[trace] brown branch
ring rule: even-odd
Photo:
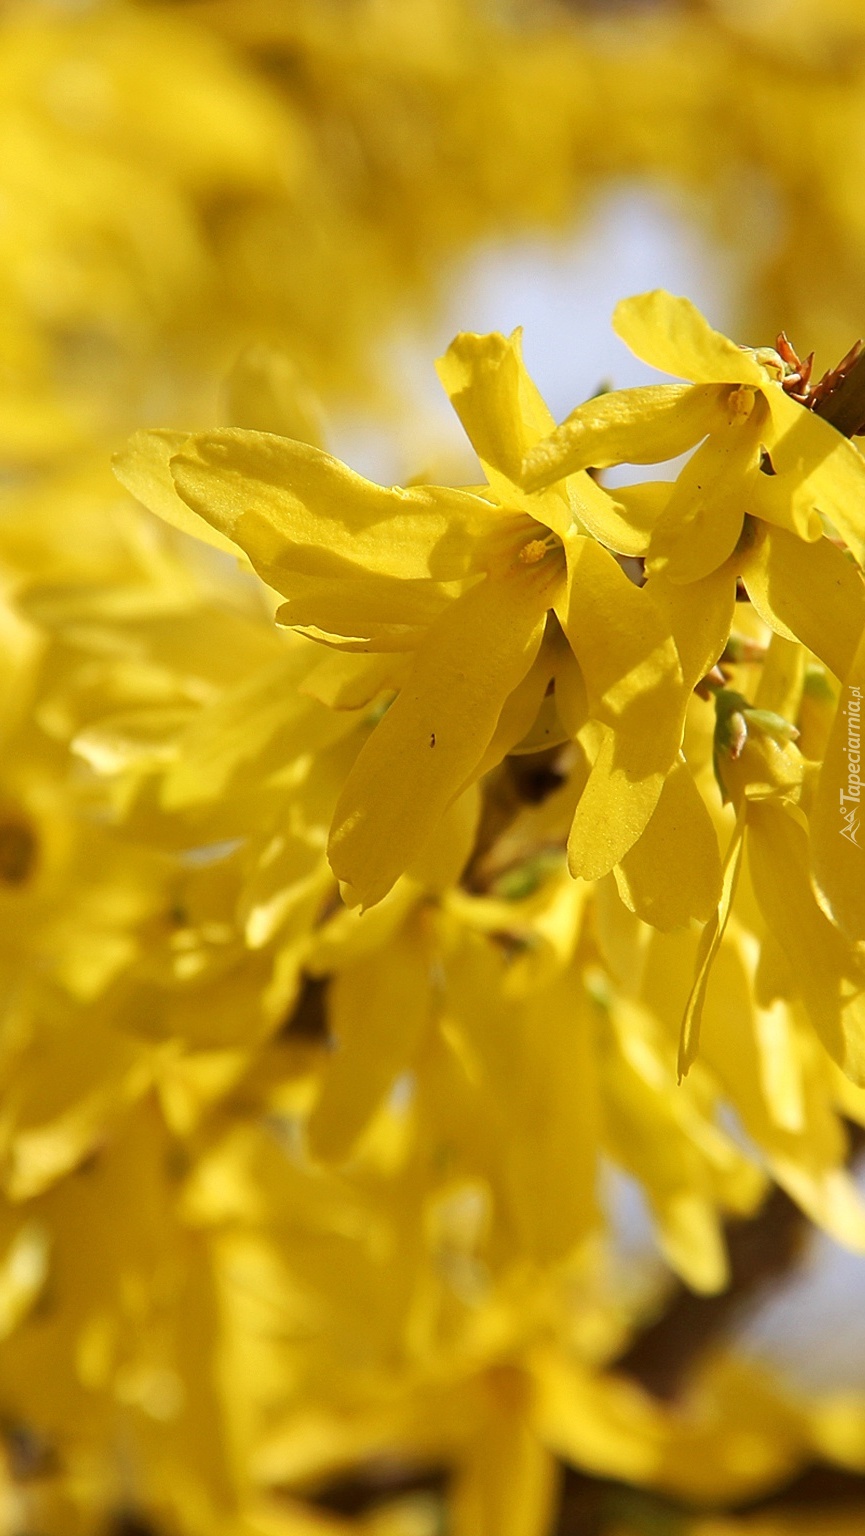
[[[832,425],[846,437],[851,438],[865,432],[865,350],[863,350],[844,376],[825,398],[815,405],[814,412]]]
[[[661,1316],[639,1333],[613,1368],[632,1378],[658,1399],[671,1402],[681,1393],[704,1352],[718,1339],[742,1310],[795,1265],[805,1239],[813,1229],[807,1218],[781,1189],[774,1187],[755,1217],[728,1222],[726,1230],[731,1279],[726,1291],[710,1296],[697,1296],[678,1281]],[[848,1162],[852,1161],[865,1144],[865,1127],[847,1120]]]
[[[637,1488],[611,1479],[604,1479],[565,1468],[560,1504],[552,1536],[618,1536],[626,1529],[635,1536],[687,1536],[695,1516],[717,1515],[736,1516],[765,1515],[783,1521],[785,1516],[810,1512],[815,1525],[798,1524],[796,1530],[822,1529],[821,1518],[841,1515],[850,1519],[854,1513],[860,1515],[861,1529],[865,1531],[865,1478],[861,1474],[819,1464],[807,1469],[781,1489],[734,1507],[698,1508],[650,1490]]]
[[[795,1263],[808,1230],[807,1219],[784,1192],[775,1187],[754,1219],[730,1221],[726,1229],[730,1268],[730,1284],[724,1292],[714,1295],[695,1295],[679,1281],[662,1315],[640,1332],[616,1364],[615,1369],[635,1380],[656,1399],[672,1401],[680,1394],[706,1350],[722,1334],[747,1301],[767,1283],[783,1276]]]

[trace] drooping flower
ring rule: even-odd
[[[679,751],[685,708],[691,689],[716,658],[728,633],[735,588],[735,572],[710,575],[700,587],[703,619],[695,625],[672,584],[661,577],[640,590],[596,537],[611,518],[624,525],[631,505],[643,507],[642,492],[618,491],[615,501],[582,472],[542,495],[525,493],[517,483],[524,455],[553,425],[522,363],[518,338],[459,337],[440,364],[441,376],[486,472],[488,486],[479,492],[430,486],[388,490],[372,485],[311,446],[251,432],[230,431],[187,438],[141,433],[118,465],[122,478],[155,509],[182,523],[191,511],[245,552],[260,576],[286,598],[277,617],[334,646],[370,653],[407,652],[412,657],[396,697],[358,757],[337,808],[329,847],[334,870],[366,905],[379,900],[420,851],[456,794],[526,737],[550,691],[556,699],[549,744],[586,732],[592,765],[571,838],[571,870],[590,879],[605,873],[627,854],[648,826]],[[690,822],[698,807],[673,784],[670,791]]]
[[[614,314],[614,327],[640,359],[692,383],[613,392],[579,406],[553,434],[526,456],[521,478],[528,487],[546,486],[576,469],[620,463],[660,463],[698,446],[677,480],[665,507],[649,531],[643,548],[650,569],[664,570],[674,583],[694,582],[722,565],[737,547],[746,514],[812,543],[821,537],[824,517],[844,539],[861,564],[865,563],[865,518],[860,511],[865,493],[865,462],[855,447],[829,424],[790,396],[783,387],[790,366],[771,348],[741,348],[711,328],[690,301],[658,290],[620,302]]]

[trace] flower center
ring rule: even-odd
[[[518,557],[521,562],[527,565],[535,565],[544,559],[546,555],[561,544],[559,537],[555,533],[550,533],[543,539],[536,538],[531,540],[520,549]]]
[[[756,400],[755,390],[749,386],[743,385],[733,388],[727,398],[728,418],[731,426],[743,425],[748,419],[753,411]]]

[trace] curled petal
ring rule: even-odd
[[[142,504],[172,526],[224,552],[246,560],[244,553],[236,542],[198,516],[185,502],[176,489],[170,467],[171,459],[179,453],[188,440],[188,434],[161,430],[141,430],[133,435],[126,447],[115,456],[112,462],[116,477]]]
[[[174,484],[188,506],[225,537],[244,548],[257,571],[268,584],[291,598],[285,578],[297,575],[361,580],[365,575],[406,580],[454,581],[484,567],[484,536],[501,524],[501,513],[483,499],[466,492],[437,487],[383,488],[364,479],[321,450],[300,442],[256,432],[228,429],[190,438],[170,463]]]
[[[767,381],[767,374],[750,351],[743,349],[712,328],[690,300],[672,295],[664,290],[656,290],[621,301],[614,312],[613,325],[616,332],[637,356],[652,366],[675,376],[706,384],[727,382],[762,387]]]
[[[482,335],[461,332],[436,364],[438,374],[468,437],[485,468],[497,471],[511,483],[518,483],[523,457],[541,439],[549,436],[555,425],[554,419],[529,375],[522,358],[521,332],[518,328],[509,338],[497,333]]]

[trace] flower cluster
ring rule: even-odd
[[[656,290],[621,302],[613,324],[635,354],[676,381],[598,393],[557,425],[524,366],[519,336],[459,334],[437,368],[467,438],[470,484],[373,485],[326,451],[326,418],[345,396],[396,412],[379,334],[429,303],[447,260],[492,231],[558,226],[608,177],[672,178],[742,243],[765,180],[774,201],[742,299],[762,340],[786,323],[840,357],[856,329],[864,269],[857,155],[863,116],[862,15],[853,0],[786,0],[771,25],[718,2],[608,18],[573,4],[490,6],[470,0],[11,1],[0,19],[0,659],[0,1536],[550,1536],[568,1466],[606,1496],[599,1532],[668,1529],[704,1536],[743,1529],[706,1515],[764,1496],[817,1458],[865,1474],[865,1399],[782,1382],[729,1334],[666,1353],[664,1382],[638,1361],[640,1341],[677,1286],[710,1302],[738,1277],[731,1233],[773,1202],[865,1254],[865,1211],[849,1162],[865,1113],[865,831],[860,814],[865,635],[865,462],[838,412],[857,354],[821,380],[787,342],[744,348],[715,332],[689,301]],[[651,1234],[636,1260],[621,1192],[637,1193]]]
[[[48,504],[22,491],[3,525],[10,687],[0,849],[8,927],[2,1315],[11,1445],[34,1460],[22,1493],[48,1530],[94,1519],[111,1500],[187,1530],[304,1530],[304,1500],[338,1474],[383,1454],[450,1471],[456,1531],[547,1528],[559,1458],[698,1502],[750,1495],[817,1450],[858,1465],[865,1409],[793,1400],[729,1354],[701,1373],[702,1413],[657,1405],[604,1366],[619,1355],[643,1310],[605,1237],[604,1169],[617,1166],[643,1185],[663,1255],[689,1286],[711,1294],[728,1281],[723,1221],[755,1210],[771,1176],[813,1220],[854,1248],[865,1248],[865,1216],[846,1168],[844,1117],[864,1119],[861,847],[840,832],[839,781],[850,787],[851,700],[865,681],[865,596],[860,569],[863,462],[853,445],[787,393],[782,359],[726,342],[687,303],[656,292],[621,304],[615,324],[642,354],[691,381],[603,395],[556,427],[523,367],[518,338],[459,336],[438,367],[486,476],[479,487],[378,488],[308,441],[247,430],[139,433],[117,460],[118,476],[172,528],[85,482],[66,487],[71,553],[58,560]],[[692,448],[679,479],[604,489],[605,466],[665,461]],[[741,1393],[766,1399],[742,1459]],[[176,532],[180,525],[235,553],[248,574]]]

